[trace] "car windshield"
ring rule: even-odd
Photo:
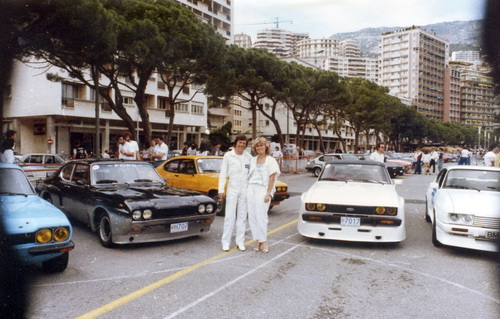
[[[200,174],[207,173],[220,173],[220,171],[222,163],[222,158],[202,158],[197,160],[198,169]]]
[[[125,183],[129,184],[133,183],[152,182],[164,183],[162,179],[150,164],[146,163],[128,163],[97,163],[91,166],[91,184],[94,185],[104,184]]]
[[[449,170],[446,179],[444,183],[444,188],[453,189],[467,189],[481,191],[493,191],[500,192],[500,171],[484,170],[460,170],[456,169],[454,170]]]
[[[29,181],[22,170],[14,168],[2,168],[0,171],[0,195],[31,195],[35,193]]]
[[[333,181],[352,182],[375,183],[390,184],[391,182],[390,178],[385,168],[377,165],[347,164],[334,163],[326,165],[319,179],[321,181]]]

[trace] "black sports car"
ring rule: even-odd
[[[210,198],[197,192],[170,187],[166,187],[164,181],[149,163],[137,161],[107,160],[79,160],[68,162],[36,188],[41,197],[57,206],[71,218],[90,225],[91,229],[98,232],[101,244],[105,247],[110,247],[114,244],[124,244],[162,241],[200,235],[209,231],[215,216],[215,202]]]

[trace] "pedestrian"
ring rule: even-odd
[[[164,142],[163,137],[159,136],[155,138],[155,143],[154,150],[152,155],[152,159],[155,161],[163,161],[168,159],[168,151],[169,151],[168,147]]]
[[[127,142],[123,134],[120,134],[118,138],[119,153],[118,155],[119,159],[130,160],[136,160],[135,149],[129,142]]]
[[[432,169],[432,174],[434,174],[436,169],[436,163],[437,163],[439,159],[439,155],[437,151],[436,152],[436,148],[432,148],[430,155],[430,166]]]
[[[75,146],[72,152],[72,158],[75,159],[84,159],[88,158],[88,156],[87,152],[84,147],[81,146],[79,140],[76,140],[75,142]]]
[[[187,141],[183,143],[183,148],[181,152],[182,157],[183,156],[188,155],[188,151],[190,147],[190,145]]]
[[[225,199],[225,212],[223,234],[221,240],[223,251],[228,251],[231,243],[231,239],[234,227],[236,226],[236,234],[235,241],[239,250],[243,251],[247,250],[244,245],[247,214],[247,186],[248,174],[250,166],[251,155],[245,151],[248,141],[245,135],[240,134],[235,138],[233,150],[226,152],[224,155],[219,176],[218,193],[220,199]]]
[[[460,156],[458,165],[470,165],[470,161],[471,153],[467,148],[463,148],[460,153]]]
[[[417,148],[415,154],[414,153],[415,165],[415,174],[421,174],[422,170],[421,166],[422,162],[422,157],[423,155],[421,149]]]
[[[130,143],[134,151],[134,156],[135,156],[137,160],[141,160],[141,156],[140,151],[138,144],[135,140],[132,140],[132,134],[130,131],[126,131],[123,133],[124,139],[125,137],[126,142]]]
[[[488,167],[492,167],[495,166],[495,159],[500,150],[500,146],[498,144],[494,143],[490,145],[489,150],[484,156],[484,165]]]
[[[438,159],[438,171],[439,173],[442,169],[444,164],[444,154],[442,150],[440,148]]]
[[[210,153],[209,152],[206,148],[205,144],[201,144],[200,147],[201,148],[197,151],[196,155],[202,156],[206,156]]]
[[[380,142],[376,144],[376,150],[370,155],[369,159],[372,160],[377,161],[381,163],[384,163],[385,161],[385,154],[384,156],[385,148],[385,143]]]
[[[267,241],[268,210],[275,191],[275,186],[277,178],[280,174],[279,166],[276,160],[270,155],[269,142],[263,137],[259,137],[253,141],[253,150],[257,155],[250,160],[250,170],[248,176],[247,204],[248,210],[248,218],[251,232],[254,240],[256,240],[256,244],[252,251],[256,252],[261,251],[265,253],[269,253],[269,247]]]
[[[212,149],[210,154],[213,155],[218,156],[222,155],[222,153],[220,149],[221,145],[221,143],[216,143],[214,147]]]
[[[0,162],[5,163],[15,164],[14,147],[15,143],[13,138],[7,138],[1,143],[0,148]]]
[[[430,173],[430,166],[431,156],[426,148],[425,150],[424,148],[422,159],[422,163],[423,161],[425,175],[429,175]]]
[[[275,147],[275,151],[274,149],[272,156],[276,159],[279,159],[283,157],[283,153],[280,151],[279,147]]]
[[[196,143],[192,143],[188,150],[187,151],[187,155],[197,155],[198,147]]]

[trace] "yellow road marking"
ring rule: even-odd
[[[228,252],[223,252],[202,261],[194,265],[184,269],[140,289],[89,312],[76,318],[79,319],[89,319],[98,317],[134,300],[171,282],[198,269],[211,263],[228,255]],[[293,225],[298,221],[296,219],[292,221],[268,232],[268,236],[269,236]],[[250,240],[244,244],[249,245],[255,242],[255,240]],[[237,247],[233,247],[229,252],[233,252],[237,250]]]

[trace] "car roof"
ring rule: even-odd
[[[477,166],[465,165],[454,165],[456,166],[451,166],[445,167],[449,170],[479,170],[496,171],[500,171],[500,168],[498,167]]]
[[[384,163],[378,162],[379,161],[363,160],[337,160],[329,159],[325,162],[328,164],[336,164],[334,165],[341,164],[348,164],[363,165],[376,166],[380,166],[384,167]]]
[[[170,159],[167,161],[182,159],[191,159],[208,158],[223,158],[223,156],[207,155],[180,155],[182,156],[177,156]]]
[[[148,164],[148,162],[135,160],[115,159],[109,159],[103,158],[97,159],[93,158],[91,159],[80,159],[72,160],[66,163],[66,164],[75,163],[81,163],[90,164],[103,163],[110,164],[117,163],[115,164],[130,163],[141,163]]]
[[[14,168],[22,170],[22,168],[17,165],[8,163],[4,163],[0,162],[0,168]]]

